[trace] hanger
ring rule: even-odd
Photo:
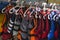
[[[6,7],[2,9],[2,13],[5,13]]]
[[[43,19],[45,19],[46,13],[47,7],[46,9],[47,3],[42,3],[43,9],[43,14],[42,12],[43,16]]]
[[[24,1],[22,1],[21,4],[21,6],[18,4],[14,7],[11,9],[10,9],[9,13],[13,14],[11,13],[15,12],[17,14],[19,13],[17,13],[20,8],[25,6],[23,6]],[[15,9],[16,7],[17,9],[18,10]]]
[[[5,13],[6,8],[5,6],[2,10],[2,13]]]
[[[9,12],[10,14],[15,13],[17,15],[18,15],[17,11],[19,10],[20,6],[16,5],[18,6],[16,6],[11,9],[10,10]]]
[[[24,12],[24,17],[26,17],[26,13],[29,9],[34,8],[31,4],[32,4],[31,0],[29,3],[30,7]],[[30,15],[31,17],[31,14]]]
[[[40,11],[41,10],[40,7],[38,11],[37,7],[39,6],[39,2],[35,2],[35,6],[37,6],[35,8],[36,12],[35,10],[36,15],[35,13],[35,18],[38,18],[37,14],[39,10]]]
[[[13,5],[9,4],[8,6],[2,9],[2,13],[6,13],[5,12],[7,9],[8,11],[13,7],[15,7]]]
[[[24,4],[24,0],[23,2],[22,0],[20,8],[21,7],[26,7],[22,4]]]
[[[43,9],[44,11],[47,10],[46,5],[48,4],[46,3],[42,3]]]
[[[58,9],[57,10],[57,5],[58,4],[54,3],[56,12]]]
[[[56,10],[54,8],[55,4],[53,4],[51,10]]]
[[[19,13],[20,9],[22,8],[22,9],[26,7],[25,5],[24,7],[24,1],[22,1],[19,9],[17,13]],[[24,17],[24,12],[23,15]]]

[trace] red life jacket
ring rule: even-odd
[[[39,18],[37,19],[37,26],[35,30],[35,35],[36,35],[36,38],[35,38],[36,40],[41,40],[41,37],[42,37],[42,25],[44,26],[43,19],[42,17],[44,17],[42,16],[41,11],[39,15],[41,16],[41,19],[40,19]],[[42,23],[43,23],[43,24]]]
[[[7,28],[3,27],[2,38],[2,40],[9,40],[7,39],[11,38],[11,33],[10,35],[7,31]]]
[[[2,31],[2,40],[9,40],[7,39],[11,38],[11,34],[10,34],[7,32],[8,28],[7,29],[6,25],[7,27],[6,22],[8,22],[10,17],[8,13],[9,13],[9,10],[14,6],[10,5],[6,7],[5,12],[6,13],[4,18],[2,28],[3,28]]]
[[[45,22],[43,22],[44,20],[42,22],[42,33],[43,31],[42,36],[42,40],[43,38],[47,38],[47,37],[49,30],[49,25],[48,14],[45,18]],[[47,10],[45,14],[49,13],[48,12]],[[43,25],[43,23],[44,23],[44,24]]]

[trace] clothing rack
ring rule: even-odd
[[[27,5],[29,5],[29,7],[26,6],[22,4],[24,4],[24,2],[21,3],[21,5],[19,5],[17,4],[16,6],[12,6],[12,5],[7,5],[10,6],[10,7],[6,7],[4,9],[2,9],[2,13],[4,13],[6,15],[6,20],[7,20],[7,31],[6,31],[8,34],[11,34],[12,33],[12,36],[14,36],[17,35],[17,31],[19,35],[18,35],[19,37],[17,37],[18,38],[18,40],[22,39],[22,40],[32,40],[32,38],[33,38],[33,40],[44,40],[45,38],[46,40],[51,40],[52,39],[52,40],[55,40],[56,39],[57,40],[58,39],[58,35],[59,35],[59,37],[60,37],[60,35],[59,35],[58,31],[60,32],[58,29],[58,26],[60,26],[60,11],[56,8],[57,6],[56,6],[57,4],[54,3],[48,4],[46,3],[39,4],[38,2],[32,4],[32,2],[29,3],[29,4],[27,3]],[[16,32],[16,34],[13,33],[13,30]],[[3,30],[3,35],[2,36],[4,36],[5,35]],[[7,40],[10,39],[8,37],[5,40]],[[14,27],[18,27],[14,30]],[[15,22],[19,24],[15,24]],[[5,10],[4,12],[3,10]],[[7,37],[8,35],[6,35]],[[12,37],[14,39],[14,37]],[[2,39],[4,39],[3,37]],[[18,25],[18,26],[15,26]],[[7,11],[9,11],[7,12]],[[8,20],[8,19],[10,19]],[[56,24],[57,23],[57,25]],[[12,7],[11,6],[12,6]],[[11,8],[10,8],[11,7]],[[9,9],[8,8],[9,8]],[[8,15],[8,16],[7,16]],[[8,17],[8,18],[7,17]],[[3,26],[3,25],[2,25]],[[2,27],[3,28],[3,27]],[[19,32],[18,31],[19,31]],[[34,37],[34,38],[33,37]],[[60,39],[60,38],[59,39]]]

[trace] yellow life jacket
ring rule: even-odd
[[[5,14],[1,14],[0,18],[1,16],[0,22],[1,20],[0,25],[0,32],[2,32],[2,29],[4,24],[6,20],[6,15]]]

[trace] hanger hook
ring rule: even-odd
[[[42,3],[43,9],[45,12],[46,8],[47,3]]]
[[[24,2],[24,1],[22,1],[21,4],[22,7]]]
[[[3,8],[2,11],[2,13],[4,13],[6,8]]]

